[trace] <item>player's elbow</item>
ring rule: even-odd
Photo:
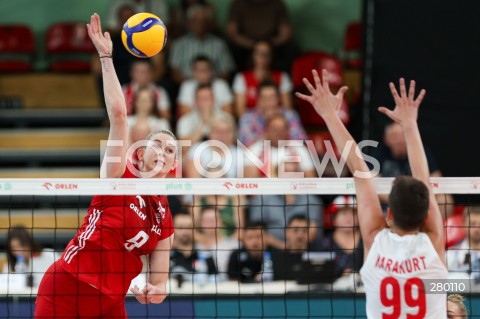
[[[126,107],[124,103],[123,103],[119,100],[112,102],[111,106],[109,109],[109,119],[114,121],[117,123],[127,123],[127,116]]]

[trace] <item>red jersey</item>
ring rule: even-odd
[[[255,108],[257,103],[257,91],[260,84],[253,71],[254,70],[249,70],[242,73],[244,77],[246,88],[246,100],[248,109]],[[281,71],[271,71],[271,78],[277,86],[280,86],[282,75]]]
[[[64,268],[78,279],[97,288],[104,294],[125,296],[131,282],[142,270],[143,264],[140,256],[151,253],[159,241],[169,237],[173,234],[174,230],[171,214],[166,196],[138,195],[103,195],[94,197],[83,223],[76,235],[67,246],[62,256],[61,261]],[[136,178],[133,174],[127,169],[122,178]]]

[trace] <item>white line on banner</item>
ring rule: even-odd
[[[166,195],[206,195],[210,194],[237,195],[278,194],[355,194],[355,186],[352,178],[312,178],[292,179],[274,178],[238,179],[186,179],[62,179],[34,178],[36,179],[0,179],[0,195],[134,195],[138,194],[153,195],[161,194]],[[440,194],[480,194],[480,177],[442,177],[440,178],[431,178],[431,184],[435,193]],[[389,194],[393,178],[373,178],[376,189],[379,194]]]

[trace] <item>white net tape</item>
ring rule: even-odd
[[[155,195],[159,194],[166,195],[245,195],[268,194],[321,194],[325,195],[344,194],[355,194],[355,186],[352,178],[331,178],[273,179],[267,178],[245,179],[119,179],[42,179],[0,179],[0,195],[131,195],[136,194]],[[431,184],[435,193],[440,194],[480,194],[480,177],[454,178],[431,178]],[[374,183],[378,194],[389,194],[393,180],[393,178],[374,178]]]

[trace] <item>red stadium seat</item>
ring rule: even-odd
[[[31,72],[33,68],[32,65],[33,59],[35,52],[35,44],[33,31],[29,26],[16,24],[7,24],[3,25],[0,25],[0,72]]]
[[[46,49],[50,59],[49,68],[51,71],[58,72],[90,72],[90,64],[91,54],[95,52],[94,46],[88,35],[86,27],[84,23],[69,22],[52,24],[47,31],[46,44]]]
[[[463,215],[454,214],[448,218],[445,222],[445,242],[447,248],[454,246],[460,242],[466,237],[466,233],[463,221]]]
[[[329,80],[330,85],[334,87],[340,87],[344,83],[343,74],[343,69],[340,61],[335,56],[322,52],[311,52],[303,54],[299,57],[295,59],[292,68],[292,80],[295,88],[304,86],[302,79],[305,77],[312,79],[311,70],[315,69],[319,70],[323,69],[327,69],[330,75]]]
[[[344,38],[343,49],[344,63],[347,68],[359,69],[362,65],[361,50],[362,52],[362,24],[359,22],[353,22],[347,26]]]
[[[294,60],[292,68],[292,79],[295,90],[302,93],[309,94],[303,82],[303,78],[307,78],[313,81],[312,77],[311,70],[315,69],[320,72],[323,68],[329,71],[329,85],[335,93],[344,83],[343,70],[340,60],[329,54],[321,52],[310,52],[302,55]],[[324,126],[325,124],[323,120],[309,103],[298,98],[296,98],[296,107],[300,115],[302,122],[305,126],[310,126],[315,129],[319,126]],[[350,119],[348,102],[344,99],[339,111],[342,122],[347,125]]]

